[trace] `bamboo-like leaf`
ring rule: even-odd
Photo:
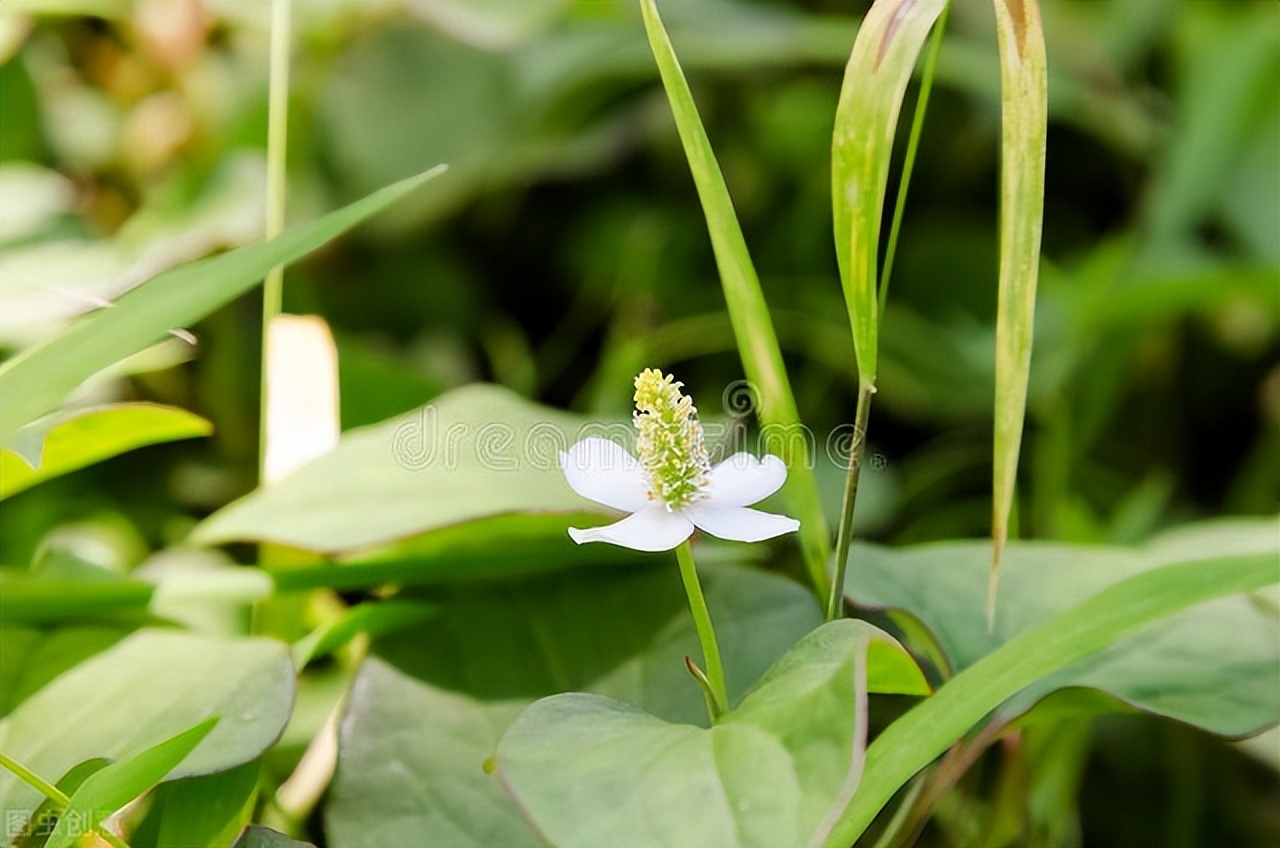
[[[653,0],[640,0],[646,29],[704,211],[740,356],[748,379],[759,389],[761,422],[782,432],[781,448],[790,471],[785,491],[801,522],[800,537],[807,568],[820,596],[825,597],[831,585],[825,569],[830,550],[828,530],[820,503],[806,443],[800,438],[801,424],[772,321],[729,194],[684,75]]]
[[[425,173],[396,183],[316,220],[289,229],[277,238],[168,270],[122,296],[114,306],[87,315],[52,340],[23,352],[0,368],[0,444],[9,445],[20,427],[55,409],[64,396],[93,374],[153,344],[171,328],[187,326],[256,285],[273,266],[300,258],[384,208],[445,169],[441,166]]]
[[[945,6],[944,0],[877,0],[863,20],[848,62],[836,114],[832,146],[832,203],[837,258],[852,328],[860,382],[873,388],[876,379],[878,334],[877,257],[888,174],[900,109],[907,86],[928,33]]]
[[[1047,62],[1038,0],[995,0],[1001,71],[1002,103],[1002,140],[999,292],[996,333],[993,499],[993,555],[987,602],[988,620],[994,617],[1001,557],[1008,537],[1024,418],[1032,348],[1034,309],[1043,219],[1045,159],[1047,128]]]

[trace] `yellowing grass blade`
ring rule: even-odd
[[[887,179],[900,108],[917,59],[930,30],[945,7],[943,0],[877,0],[861,24],[846,70],[836,115],[832,147],[832,197],[836,252],[853,334],[860,381],[864,387],[874,387],[877,370],[878,318],[877,287],[877,257]]]
[[[704,211],[740,356],[748,379],[759,388],[761,422],[775,431],[790,472],[785,491],[801,523],[800,538],[806,565],[820,597],[828,595],[830,582],[825,569],[830,550],[828,530],[819,499],[806,441],[771,319],[721,172],[714,155],[688,85],[658,13],[654,0],[640,0],[647,32]]]
[[[1046,55],[1038,0],[994,0],[1001,66],[1002,130],[999,293],[996,333],[996,363],[993,495],[993,557],[987,597],[988,620],[994,621],[1001,556],[1008,536],[1025,410],[1032,347],[1034,309],[1043,221],[1044,183],[1047,118]]]

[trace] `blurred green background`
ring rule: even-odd
[[[285,311],[324,315],[339,342],[343,429],[381,421],[466,382],[493,380],[536,400],[598,416],[626,412],[632,375],[650,364],[675,372],[711,417],[725,388],[742,377],[700,208],[634,4],[620,0],[297,0],[289,125],[289,219],[301,221],[443,161],[451,170],[437,184],[286,273]],[[1280,8],[1272,2],[1045,0],[1050,106],[1044,261],[1018,507],[1021,537],[1131,544],[1193,517],[1276,513],[1280,498]],[[258,238],[262,229],[270,4],[235,0],[9,0],[0,10],[0,347],[7,358],[168,266]],[[952,9],[912,187],[885,321],[861,534],[892,543],[983,536],[989,531],[999,131],[998,71],[989,3],[961,0]],[[684,0],[661,5],[732,193],[778,329],[803,417],[820,439],[853,417],[856,372],[832,248],[828,149],[840,78],[865,3]],[[186,407],[215,422],[212,438],[148,448],[33,488],[4,504],[0,563],[19,566],[61,550],[119,571],[182,539],[198,519],[254,487],[257,459],[260,302],[249,296],[190,329],[197,344],[175,338],[83,389],[83,399],[147,399]],[[1127,716],[1099,721],[1082,799],[1084,844],[1273,844],[1280,836],[1275,736],[1246,752],[1164,721]],[[816,467],[834,518],[841,470],[821,459]],[[949,842],[944,808],[925,841]]]

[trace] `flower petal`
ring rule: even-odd
[[[707,497],[717,505],[742,507],[756,503],[777,491],[785,482],[787,475],[787,467],[779,457],[770,454],[758,460],[749,453],[737,453],[719,463],[708,473]]]
[[[641,551],[666,551],[674,548],[690,536],[694,528],[692,523],[680,512],[669,511],[662,502],[654,502],[625,519],[607,526],[587,529],[569,528],[569,535],[579,544],[588,542],[601,541]]]
[[[635,512],[651,504],[648,478],[638,460],[615,442],[599,437],[588,437],[571,446],[568,451],[559,453],[560,466],[570,487],[579,495],[601,504],[628,512]]]
[[[719,538],[745,542],[757,542],[798,530],[801,522],[786,516],[773,514],[745,507],[724,505],[709,501],[703,501],[691,505],[684,510],[685,516],[699,528]]]

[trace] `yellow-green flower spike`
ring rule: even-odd
[[[646,369],[635,378],[635,412],[632,420],[638,431],[636,447],[639,459],[650,480],[650,497],[663,500],[670,510],[683,507],[699,497],[706,483],[710,465],[703,432],[691,399],[680,392],[682,383],[656,369]]]

